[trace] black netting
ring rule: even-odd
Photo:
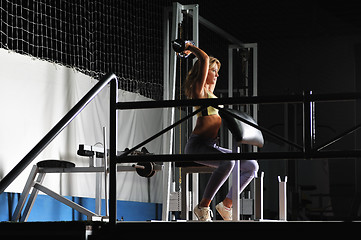
[[[76,69],[95,78],[112,71],[120,78],[120,87],[125,90],[139,93],[147,97],[155,99],[163,99],[163,73],[162,18],[164,1],[118,0],[107,1],[99,0],[29,0],[25,1],[17,0],[1,0],[0,5],[0,15],[1,19],[0,32],[0,47]]]

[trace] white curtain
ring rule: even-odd
[[[35,60],[30,57],[0,49],[0,100],[1,104],[0,131],[0,180],[4,177],[72,107],[98,82],[88,76],[66,67],[40,60]],[[6,192],[21,192],[26,181],[31,168],[36,162],[47,159],[59,159],[73,162],[78,166],[89,166],[89,159],[76,154],[79,144],[95,145],[103,143],[102,130],[103,125],[107,127],[109,137],[109,87],[106,87],[68,126],[23,172],[6,190]],[[127,147],[132,147],[161,130],[162,126],[162,109],[151,109],[147,110],[119,110],[118,145],[118,150],[123,150]],[[157,174],[150,179],[150,185],[146,178],[139,177],[135,172],[122,172],[117,174],[117,196],[119,200],[162,202],[162,174]],[[47,174],[43,184],[62,195],[86,197],[95,197],[95,173],[78,174]],[[151,101],[141,95],[119,90],[119,101]],[[162,137],[158,138],[145,146],[151,152],[158,153],[162,152]],[[150,188],[150,200],[148,196],[148,188]]]

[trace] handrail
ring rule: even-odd
[[[140,155],[131,155],[125,156],[121,155],[117,156],[117,163],[129,163],[160,162],[184,162],[205,161],[236,160],[251,160],[255,159],[260,160],[276,160],[285,159],[289,160],[312,159],[329,159],[342,158],[343,160],[350,159],[361,158],[361,150],[331,150],[329,151],[312,151],[308,153],[304,152],[284,152],[286,151],[278,152],[252,152],[234,153],[216,154],[212,153],[204,154],[162,154]]]
[[[118,89],[114,81],[111,85],[110,106],[110,153],[109,160],[110,164],[109,169],[109,223],[116,224],[117,213],[116,194],[117,190],[116,167],[117,163],[132,162],[138,162],[161,161],[165,162],[174,161],[187,161],[205,159],[209,160],[214,159],[222,160],[237,159],[275,159],[283,159],[281,158],[295,159],[308,158],[306,159],[318,158],[347,156],[354,157],[361,157],[361,151],[352,151],[322,152],[314,151],[312,144],[311,127],[312,114],[310,102],[323,101],[348,101],[357,99],[361,99],[361,92],[334,94],[311,94],[306,92],[302,95],[278,96],[265,96],[213,99],[199,99],[177,100],[153,101],[121,102],[117,102],[117,95],[114,89]],[[196,154],[162,155],[132,156],[127,156],[130,152],[154,139],[169,130],[195,114],[197,111],[193,112],[177,122],[166,128],[129,150],[118,156],[116,155],[117,151],[117,110],[134,109],[159,108],[165,108],[185,106],[202,106],[199,110],[208,106],[213,106],[219,109],[218,105],[249,104],[258,104],[285,103],[283,102],[303,103],[303,123],[305,131],[303,131],[303,147],[299,146],[281,137],[277,137],[301,150],[300,152],[250,153],[244,153],[241,155],[238,153],[231,153],[218,155]],[[256,125],[253,125],[258,129],[267,130]],[[232,116],[240,120],[238,116]],[[266,133],[271,133],[268,129]]]
[[[154,139],[182,122],[186,117],[182,119],[142,142],[123,154],[116,156],[116,132],[111,130],[110,144],[114,146],[110,148],[111,152],[110,157],[110,167],[109,208],[110,213],[109,218],[109,222],[115,225],[117,216],[116,205],[116,164],[130,162],[167,162],[203,160],[232,160],[237,159],[241,160],[258,159],[302,159],[325,158],[336,158],[343,157],[352,158],[361,156],[361,151],[357,150],[351,151],[329,151],[325,152],[315,151],[312,140],[311,122],[313,118],[312,106],[311,102],[320,102],[347,101],[361,99],[361,92],[328,94],[311,94],[311,92],[305,92],[301,95],[277,96],[263,96],[230,98],[206,99],[171,100],[159,101],[115,102],[116,97],[111,98],[111,113],[117,110],[134,109],[167,108],[173,107],[198,106],[204,107],[211,106],[218,108],[218,105],[251,104],[299,103],[303,104],[303,145],[302,147],[287,140],[282,137],[277,136],[277,138],[301,150],[297,152],[263,152],[251,153],[203,154],[173,154],[169,155],[165,154],[161,155],[133,156],[127,156],[131,151]],[[331,144],[344,136],[357,129],[360,128],[360,124],[354,128],[332,140]],[[275,134],[257,125],[252,126],[258,129],[265,130],[275,137]],[[113,122],[113,130],[116,125],[115,115],[109,120]],[[232,116],[242,121],[237,115]]]
[[[18,176],[48,145],[82,110],[86,107],[88,103],[92,101],[97,94],[112,80],[117,80],[116,74],[107,74],[76,104],[39,142],[4,178],[0,181],[0,194],[4,192],[4,191]]]
[[[231,105],[264,104],[292,103],[304,103],[306,99],[309,102],[321,102],[344,101],[350,101],[358,99],[361,99],[361,92],[351,92],[347,93],[338,93],[318,94],[302,95],[304,94],[290,95],[281,95],[259,96],[238,97],[228,98],[197,99],[170,100],[156,101],[147,101],[125,102],[118,102],[116,105],[117,109],[121,110],[134,109],[163,108],[180,107],[192,106],[221,105]]]

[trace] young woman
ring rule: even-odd
[[[185,50],[186,55],[191,51],[198,59],[188,74],[184,87],[185,93],[188,98],[196,99],[203,98],[217,98],[213,93],[216,85],[219,70],[221,65],[218,59],[209,56],[203,51],[190,43],[186,43]],[[233,151],[220,147],[216,144],[216,140],[221,124],[221,118],[218,114],[218,110],[210,106],[205,110],[197,114],[198,118],[194,129],[185,147],[185,154],[220,153],[229,153]],[[196,162],[215,168],[208,182],[202,199],[198,205],[193,210],[195,214],[200,221],[211,221],[211,211],[209,207],[212,200],[219,189],[228,178],[234,166],[235,161],[220,160],[222,161],[204,161]],[[258,169],[258,163],[254,160],[243,160],[240,165],[241,171],[241,180],[240,178],[241,192],[246,187],[253,178]],[[232,187],[225,199],[215,207],[224,220],[232,220]]]

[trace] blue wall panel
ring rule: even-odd
[[[38,195],[32,210],[28,219],[28,221],[73,221],[86,220],[86,216],[78,212],[58,201],[46,195]],[[119,220],[123,219],[125,221],[136,221],[159,220],[161,217],[162,205],[155,203],[134,202],[128,201],[117,201],[117,215]],[[20,194],[14,193],[2,193],[0,196],[0,221],[10,221],[10,216],[8,216],[14,212]],[[95,212],[95,199],[91,198],[73,197],[65,197],[94,212]],[[102,215],[105,215],[105,203],[103,198],[102,203]]]

